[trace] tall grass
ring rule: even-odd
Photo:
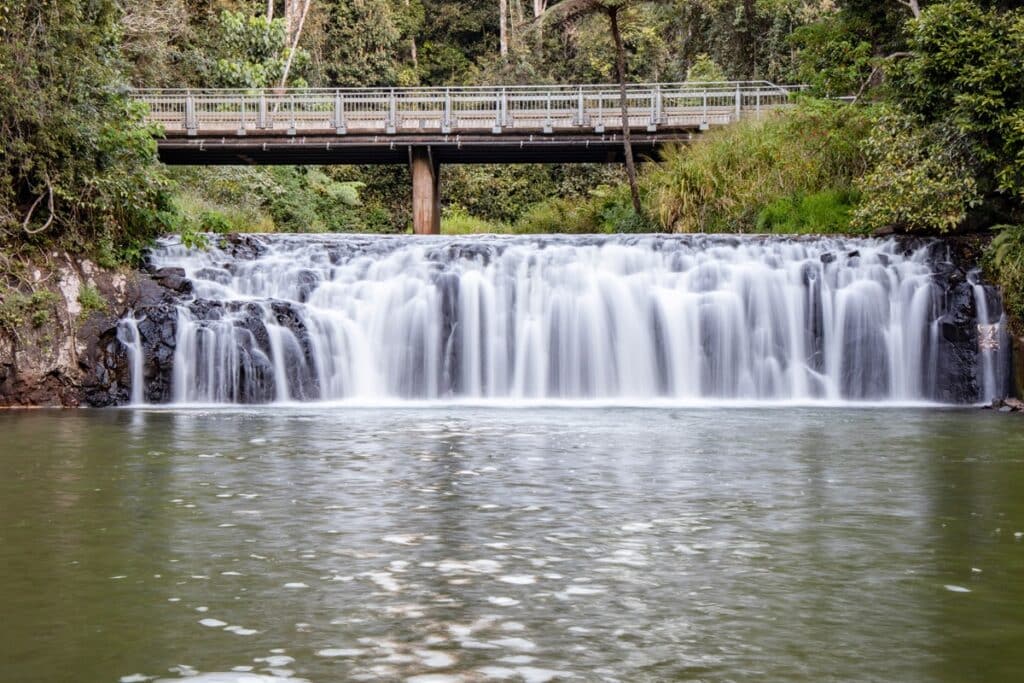
[[[275,232],[276,227],[272,218],[257,207],[236,205],[218,202],[193,191],[185,190],[175,195],[174,202],[181,220],[181,229],[199,232],[226,233],[252,232],[256,233]]]
[[[860,198],[855,191],[830,189],[808,195],[800,195],[781,198],[770,203],[759,213],[756,223],[756,230],[760,233],[793,234],[820,233],[825,234],[853,232],[851,225],[854,208]]]
[[[769,205],[782,199],[790,200],[793,210],[806,198],[814,197],[825,191],[845,192],[851,187],[852,179],[864,171],[866,162],[860,150],[860,144],[869,131],[872,112],[867,108],[816,100],[805,100],[796,107],[772,114],[762,120],[747,120],[728,127],[710,131],[691,145],[671,147],[664,151],[661,163],[650,167],[642,178],[648,210],[666,230],[684,232],[751,232],[757,228],[758,217]],[[776,220],[774,224],[795,229],[799,224]],[[812,222],[801,225],[800,229],[815,230]],[[811,202],[826,200],[824,195]]]
[[[591,202],[581,199],[553,198],[531,205],[514,224],[514,231],[519,234],[558,233],[593,233],[599,231]]]
[[[505,234],[511,231],[507,224],[483,219],[472,216],[464,209],[458,206],[453,206],[445,209],[442,214],[441,227],[441,234],[448,235],[493,234]]]

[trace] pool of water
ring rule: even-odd
[[[1024,679],[1024,420],[977,410],[807,407],[633,408],[596,407],[513,408],[461,406],[321,407],[0,413],[0,681],[143,681],[201,674],[199,680],[233,681],[244,673],[305,681],[665,681],[1018,681]]]

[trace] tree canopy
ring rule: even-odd
[[[1024,12],[1007,0],[246,0],[9,0],[0,6],[0,238],[8,249],[57,242],[128,259],[152,236],[171,229],[254,228],[404,231],[408,219],[405,168],[166,170],[156,162],[153,135],[126,96],[130,87],[270,87],[282,83],[315,86],[387,86],[504,83],[608,82],[617,80],[620,60],[625,81],[754,79],[807,83],[818,97],[855,96],[856,126],[826,117],[836,128],[814,126],[828,143],[800,148],[829,170],[828,153],[858,160],[852,172],[816,174],[809,184],[779,170],[780,160],[755,156],[762,168],[745,166],[753,179],[762,173],[795,180],[778,186],[779,197],[736,191],[753,203],[736,212],[751,230],[768,223],[753,220],[769,205],[797,207],[815,192],[830,192],[850,203],[848,229],[961,230],[1024,221]],[[563,187],[569,199],[594,202],[592,215],[619,216],[632,202],[613,169],[480,168],[447,170],[458,181],[446,184],[446,202],[454,212],[472,210],[484,221],[514,224],[525,215],[540,216],[536,186]],[[636,196],[649,220],[673,216],[661,229],[702,229],[696,218],[678,214],[679,207],[695,206],[683,183],[673,190],[662,181],[676,172],[711,178],[724,159],[684,150],[639,173]],[[491,187],[487,202],[473,195],[473,188]],[[618,38],[608,23],[608,9],[615,9]],[[757,137],[736,131],[734,144],[753,140]]]

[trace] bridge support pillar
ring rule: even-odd
[[[411,147],[410,157],[413,191],[413,225],[414,233],[420,235],[440,234],[440,164],[434,162],[430,148],[427,146]]]

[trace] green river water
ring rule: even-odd
[[[397,681],[862,681],[1011,682],[1024,680],[1024,419],[974,410],[870,408],[524,408],[451,406],[365,409],[309,406],[227,410],[0,412],[0,682],[130,682],[198,675],[197,681]]]

